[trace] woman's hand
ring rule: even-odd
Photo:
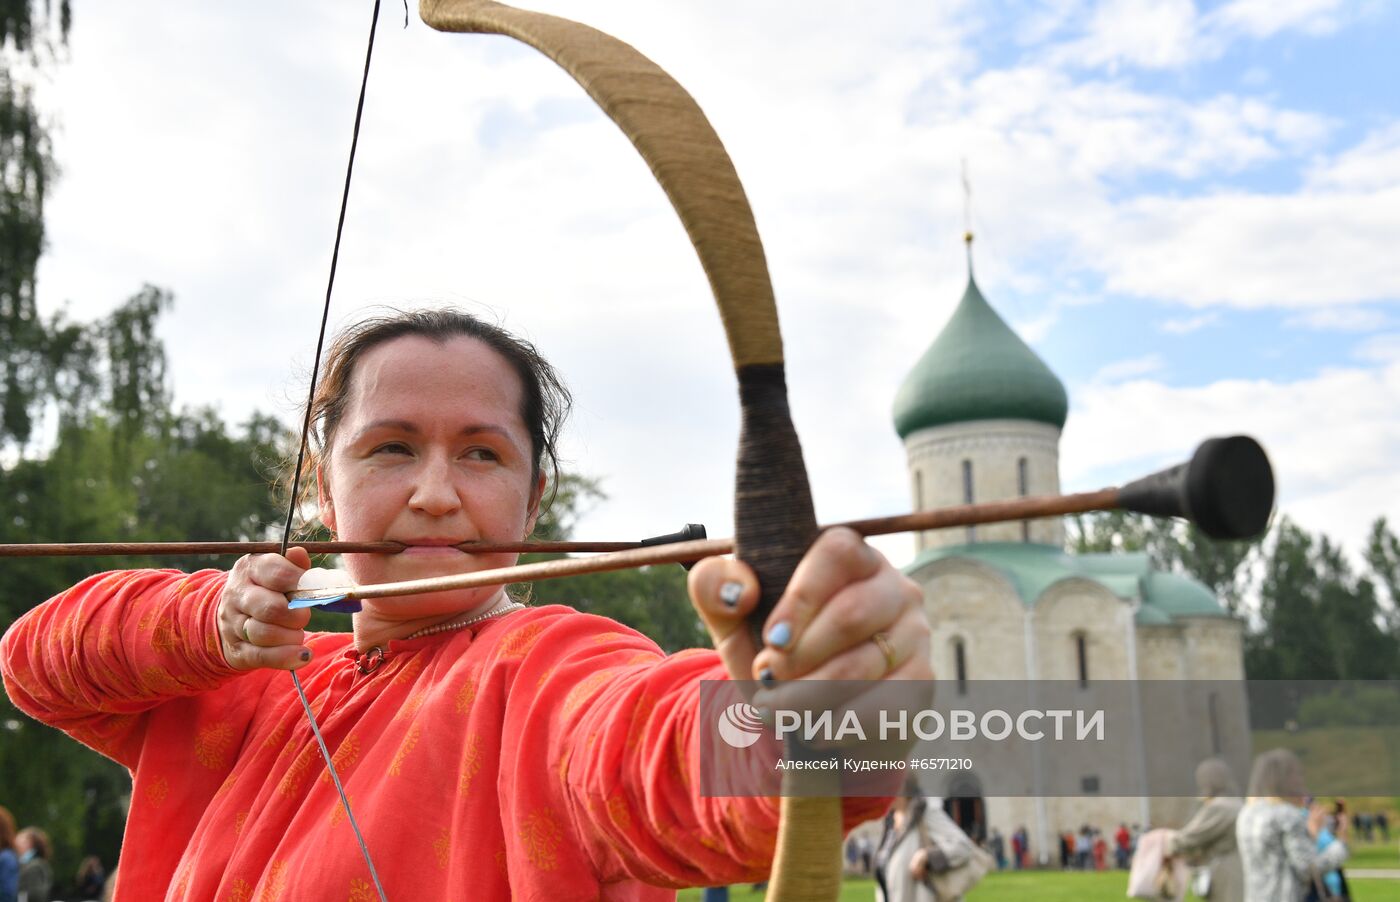
[[[700,562],[689,574],[690,595],[732,679],[764,682],[799,680],[931,680],[930,629],[924,610],[921,590],[850,529],[834,528],[823,532],[801,561],[786,590],[765,622],[763,646],[756,647],[745,621],[759,597],[757,579],[748,566],[734,559],[712,558]]]
[[[304,628],[310,620],[311,609],[289,610],[286,594],[295,589],[302,575],[312,565],[308,553],[301,547],[290,548],[286,557],[276,554],[247,555],[239,559],[231,570],[218,608],[218,627],[224,658],[230,666],[239,670],[266,668],[294,670],[311,661],[311,651],[303,645]]]

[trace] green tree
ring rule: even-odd
[[[531,599],[538,604],[564,604],[585,612],[608,617],[627,625],[646,635],[668,652],[694,647],[708,647],[710,642],[708,634],[689,601],[685,572],[679,565],[669,564],[637,569],[591,574],[560,580],[536,582],[531,586]],[[574,526],[589,505],[605,500],[606,496],[595,479],[564,472],[556,483],[553,501],[536,524],[535,537],[540,540],[566,540],[573,537]],[[521,562],[555,558],[563,555],[526,555]]]
[[[54,381],[55,359],[70,350],[59,321],[44,323],[36,306],[35,275],[44,244],[44,203],[55,172],[48,126],[35,100],[35,75],[54,59],[56,49],[66,43],[71,21],[69,1],[39,4],[29,0],[0,0],[0,262],[0,354],[4,375],[0,385],[0,448],[27,443],[32,431],[36,406],[47,396]]]
[[[1400,540],[1388,525],[1386,518],[1380,517],[1372,524],[1364,554],[1364,558],[1374,580],[1381,588],[1385,597],[1384,606],[1391,634],[1400,640]]]
[[[268,491],[270,468],[290,447],[289,431],[267,416],[254,416],[237,431],[228,429],[211,409],[171,411],[164,369],[164,352],[155,333],[156,320],[171,301],[167,294],[148,287],[99,323],[66,326],[73,344],[88,349],[80,368],[58,369],[68,386],[84,386],[80,392],[47,398],[59,412],[56,436],[45,448],[0,469],[0,542],[100,541],[196,539],[239,540],[265,537],[281,516]],[[0,696],[0,773],[5,775],[3,801],[21,821],[45,826],[54,838],[58,874],[72,874],[81,855],[95,852],[109,865],[117,858],[129,785],[125,770],[52,730],[28,720]],[[29,607],[95,572],[114,568],[171,567],[190,570],[219,565],[219,559],[190,556],[181,558],[23,558],[6,560],[0,568],[0,627],[6,627]]]

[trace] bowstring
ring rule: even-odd
[[[327,285],[314,358],[307,401],[282,537],[280,553],[285,556],[288,550],[299,493],[312,419],[312,411],[328,319],[361,123],[381,0],[375,0],[352,132],[352,136]],[[296,671],[291,670],[292,680],[325,763],[360,849],[381,902],[387,902],[387,897],[361,832],[306,693]]]

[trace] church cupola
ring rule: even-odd
[[[1025,495],[1059,494],[1058,441],[1069,410],[1064,384],[986,301],[972,276],[969,235],[969,279],[962,300],[940,333],[912,369],[896,394],[893,411],[895,429],[906,444],[915,509],[926,510],[962,504],[1007,500]],[[1063,530],[1058,518],[924,532],[917,535],[918,549],[986,541],[1063,545]]]

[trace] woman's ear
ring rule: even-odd
[[[336,520],[333,500],[329,488],[328,481],[324,474],[322,465],[318,463],[315,469],[315,473],[319,511],[319,518],[333,534],[336,533]]]
[[[528,538],[533,532],[541,511],[540,507],[547,482],[546,475],[542,472],[537,475],[536,483],[531,493],[527,520],[524,538]]]

